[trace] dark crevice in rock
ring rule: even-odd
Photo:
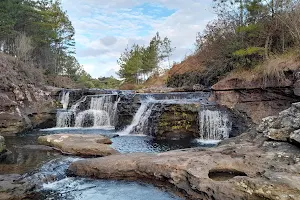
[[[240,171],[233,169],[213,169],[211,170],[210,170],[208,175],[210,179],[217,181],[225,181],[233,178],[237,176],[247,176],[247,174],[241,171]]]

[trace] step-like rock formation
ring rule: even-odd
[[[277,82],[267,84],[260,80],[245,80],[236,76],[231,78],[226,78],[220,81],[212,86],[212,91],[211,100],[219,104],[235,110],[243,114],[250,119],[256,124],[259,124],[262,119],[268,116],[277,115],[281,111],[286,109],[290,107],[292,103],[300,101],[300,97],[296,91],[298,91],[298,85],[293,83],[295,82],[292,77],[284,82],[280,83],[275,83]]]
[[[189,199],[198,199],[213,200],[217,199],[228,200],[261,200],[265,199],[274,200],[296,200],[300,199],[300,152],[298,140],[298,124],[300,113],[300,103],[297,103],[287,110],[280,113],[279,116],[270,118],[271,120],[265,119],[260,126],[258,132],[254,129],[237,137],[223,141],[218,147],[209,149],[199,148],[180,150],[157,154],[147,154],[143,153],[119,155],[74,162],[69,168],[69,174],[74,175],[88,177],[94,177],[102,179],[113,178],[111,179],[150,180],[155,184],[159,182],[165,182],[172,185],[174,189],[181,191]],[[273,128],[281,130],[273,136]]]

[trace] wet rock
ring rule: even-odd
[[[5,140],[3,136],[0,136],[0,154],[6,149],[5,142]]]
[[[35,186],[33,183],[25,182],[27,181],[23,180],[22,176],[17,174],[11,174],[7,175],[0,175],[0,200],[9,200],[28,199],[34,199],[31,193]]]
[[[119,155],[115,155],[107,157],[78,161],[71,164],[69,168],[69,174],[86,177],[93,177],[103,179],[111,179],[152,180],[154,184],[156,181],[167,182],[186,194],[188,199],[200,199],[213,200],[217,199],[228,200],[261,200],[266,199],[275,200],[279,199],[284,200],[295,200],[300,199],[300,179],[298,175],[300,171],[300,149],[288,143],[276,142],[268,142],[263,138],[259,137],[256,141],[249,142],[249,134],[245,134],[236,138],[229,140],[232,141],[210,149],[198,148],[172,151],[158,154],[150,154],[142,153]]]
[[[135,98],[135,94],[133,93],[129,93],[131,94],[119,94],[120,100],[117,106],[117,122],[115,126],[116,131],[117,130],[121,130],[125,128],[126,126],[130,125],[132,121],[135,114],[139,108],[141,104],[141,102],[137,99]]]
[[[118,154],[118,152],[108,145],[112,143],[110,139],[104,136],[91,134],[80,135],[78,134],[56,134],[54,135],[40,136],[38,139],[38,143],[44,145],[50,146],[56,148],[62,152],[62,153],[76,155],[85,157],[94,156],[106,156],[114,154]]]

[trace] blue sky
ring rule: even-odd
[[[76,56],[83,68],[95,78],[102,76],[107,76],[116,75],[115,73],[119,68],[117,64],[117,60],[128,44],[130,46],[133,44],[147,45],[156,32],[160,33],[161,37],[167,36],[172,42],[172,46],[176,47],[170,61],[181,61],[187,55],[191,54],[197,32],[202,31],[207,23],[215,18],[212,8],[212,0],[155,0],[151,1],[145,0],[113,0],[109,1],[105,0],[62,0],[63,7],[67,12],[75,28],[76,34],[75,38],[76,42]]]

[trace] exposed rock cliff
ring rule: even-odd
[[[42,124],[46,126],[45,122],[50,123],[49,126],[53,126],[55,114],[51,111],[55,106],[55,102],[50,91],[56,92],[49,87],[47,88],[42,86],[43,80],[43,74],[27,66],[23,63],[19,62],[14,58],[6,55],[0,54],[0,72],[1,70],[0,79],[0,135],[9,135],[17,133],[27,129],[37,127]]]
[[[297,79],[291,75],[283,81],[279,82],[270,82],[264,83],[262,79],[252,78],[251,77],[247,79],[238,76],[238,73],[237,75],[226,78],[220,81],[216,84],[212,86],[213,94],[212,92],[211,100],[217,102],[218,104],[226,106],[239,112],[244,114],[251,119],[254,123],[258,124],[262,118],[269,116],[276,115],[281,111],[291,106],[291,104],[300,100],[300,98],[296,92],[293,91],[298,91]]]

